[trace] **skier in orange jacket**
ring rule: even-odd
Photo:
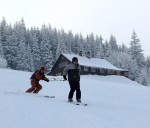
[[[43,65],[40,69],[41,70],[36,70],[34,73],[31,77],[31,88],[30,88],[25,92],[27,93],[31,93],[32,92],[37,94],[42,88],[42,87],[39,83],[40,80],[43,80],[49,82],[49,79],[45,77],[44,73],[46,69],[45,68]]]

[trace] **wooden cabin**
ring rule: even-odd
[[[96,75],[121,75],[127,77],[129,76],[129,74],[128,70],[121,69],[116,67],[109,62],[104,59],[90,58],[84,57],[86,56],[81,56],[73,54],[61,54],[54,65],[51,70],[47,75],[55,76],[59,76],[63,75],[63,69],[64,69],[66,65],[70,64],[72,62],[72,58],[75,57],[77,57],[81,68],[81,75],[85,75],[89,74]]]

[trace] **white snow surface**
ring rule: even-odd
[[[81,76],[81,80],[82,102],[87,103],[88,106],[79,106],[66,102],[69,90],[68,81],[52,81],[48,82],[42,81],[40,82],[43,87],[39,94],[30,94],[24,93],[30,86],[30,80],[31,72],[16,71],[8,69],[0,69],[1,74],[0,75],[0,128],[150,128],[150,88],[142,86],[122,76],[103,76],[89,75]],[[42,97],[41,95],[54,95],[56,99],[51,99]],[[52,76],[47,76],[48,78],[52,78]],[[60,78],[59,76],[54,78]],[[75,94],[74,99],[75,101]]]
[[[80,65],[86,66],[89,67],[94,67],[103,68],[110,69],[119,70],[123,70],[125,69],[118,68],[116,67],[112,64],[106,60],[104,59],[90,58],[90,59],[86,57],[73,54],[65,54],[63,53],[64,56],[71,61],[72,61],[73,56],[74,57],[77,57]]]

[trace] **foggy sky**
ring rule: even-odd
[[[95,35],[101,35],[104,40],[109,39],[111,34],[115,36],[119,45],[123,43],[129,46],[130,40],[133,30],[137,33],[139,39],[140,39],[145,56],[150,55],[150,36],[149,38],[150,32],[150,7],[149,9],[150,1],[148,0],[0,0],[0,22],[3,16],[4,16],[7,22],[13,24],[17,21],[20,21],[23,16],[27,28],[29,28],[34,26],[39,27],[44,23],[47,25],[50,23],[52,27],[56,27],[58,29],[64,28],[65,31],[72,30],[73,34],[81,33],[84,37],[92,32]]]

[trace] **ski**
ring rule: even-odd
[[[44,95],[31,93],[19,92],[6,92],[4,93],[11,94],[20,94],[26,96],[40,97],[49,98],[55,98],[55,96]]]
[[[67,102],[68,102],[68,103],[81,106],[82,105],[83,106],[87,106],[87,103],[77,102],[73,101],[73,102],[64,101]]]
[[[50,96],[46,95],[43,97],[50,98],[55,98],[55,96]]]
[[[76,102],[76,105],[80,105],[87,106],[87,103],[81,103],[83,102],[80,103]]]

